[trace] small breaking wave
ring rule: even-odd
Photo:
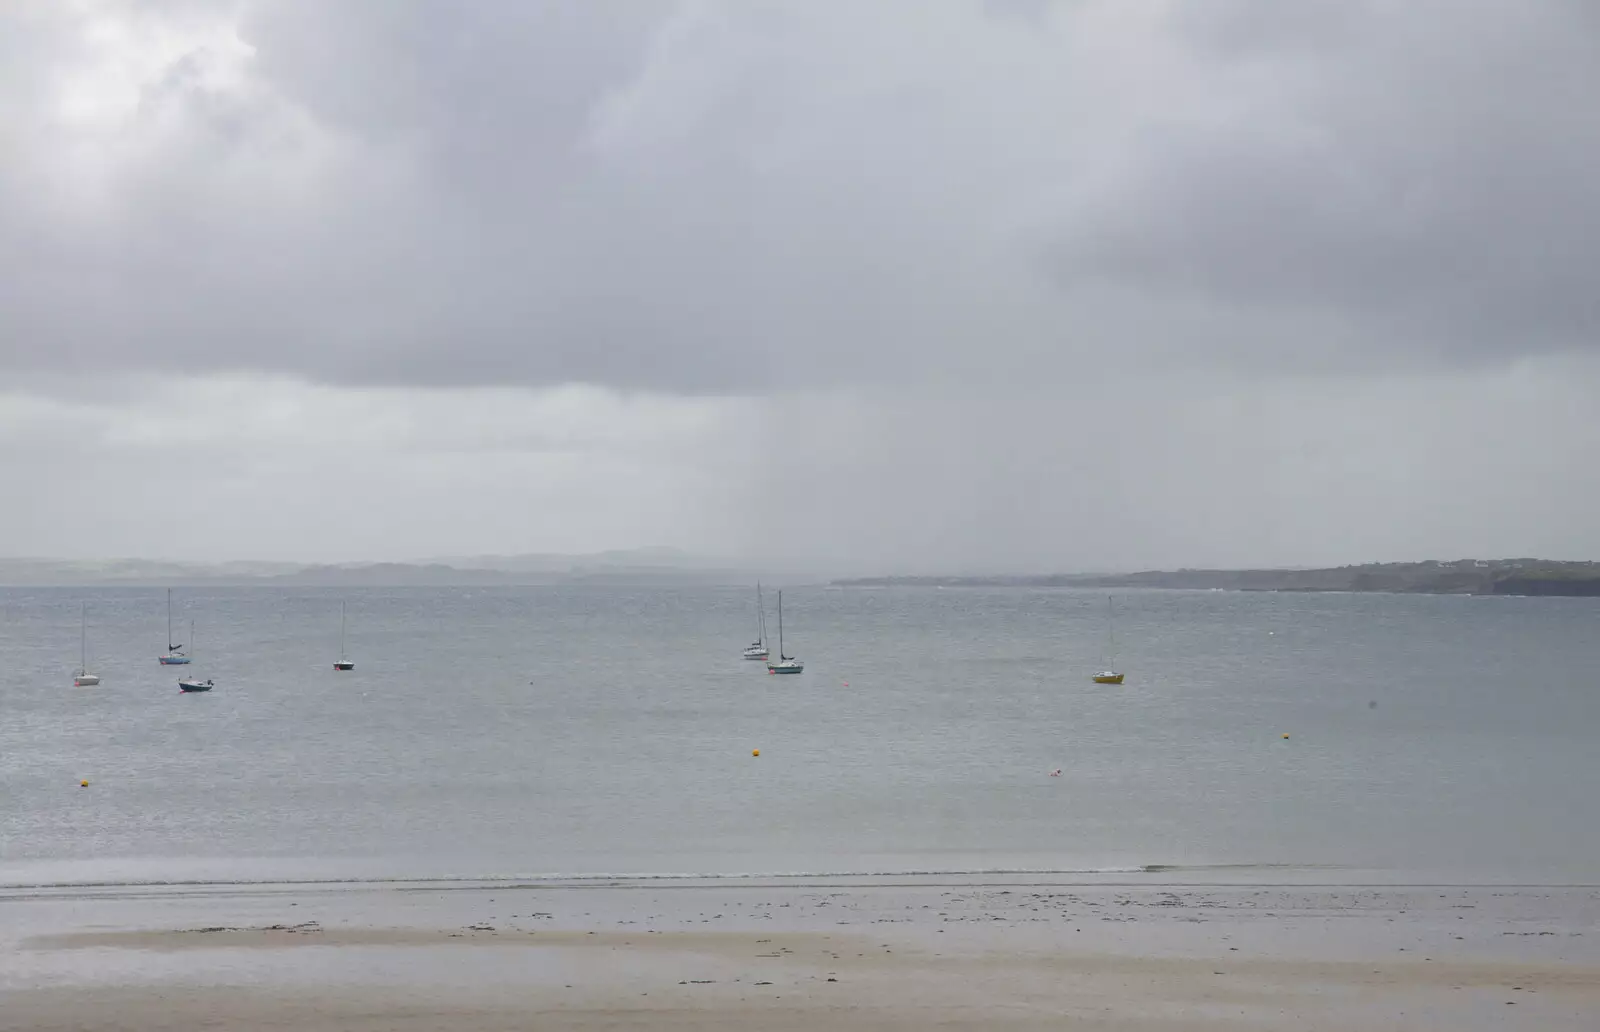
[[[206,877],[160,878],[7,879],[0,875],[0,891],[191,889],[347,888],[364,886],[445,888],[578,886],[647,883],[733,883],[763,881],[803,881],[836,882],[846,880],[1021,878],[1098,877],[1124,875],[1224,872],[1336,870],[1338,865],[1262,863],[1196,864],[1154,863],[1122,866],[1043,868],[931,868],[742,872],[600,873],[596,872],[423,876],[301,877],[217,878]]]

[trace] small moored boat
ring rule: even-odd
[[[214,686],[213,680],[209,679],[202,681],[190,679],[183,679],[178,681],[178,685],[181,691],[187,693],[206,692],[211,690]]]
[[[90,672],[87,666],[86,623],[86,603],[82,603],[81,608],[80,663],[74,678],[74,685],[78,687],[99,686],[101,679],[98,674]]]
[[[781,589],[778,593],[778,614],[780,646],[779,651],[779,659],[776,664],[768,660],[768,669],[770,674],[798,674],[803,672],[804,666],[802,662],[796,658],[787,656],[784,651],[782,608],[782,594]]]
[[[1107,685],[1121,685],[1124,681],[1124,674],[1115,669],[1114,605],[1113,600],[1108,595],[1108,620],[1107,653],[1108,667],[1092,677],[1093,683]]]
[[[332,666],[337,671],[350,671],[354,669],[355,663],[346,657],[345,644],[346,618],[346,608],[345,603],[341,601],[341,627],[339,657]]]
[[[765,642],[766,629],[760,585],[759,581],[756,588],[758,613],[758,636],[755,642],[745,648],[742,655],[744,660],[767,660],[771,653]]]
[[[188,665],[191,661],[190,657],[182,651],[184,645],[171,643],[172,633],[172,593],[170,587],[167,592],[167,606],[168,652],[158,657],[159,665]]]

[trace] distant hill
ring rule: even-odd
[[[424,565],[443,565],[463,570],[488,570],[512,573],[569,573],[585,571],[647,570],[738,571],[742,564],[733,560],[699,556],[673,547],[657,546],[627,550],[612,550],[596,553],[575,555],[546,553],[436,557],[417,561]]]
[[[0,584],[19,586],[38,586],[84,584],[182,583],[200,581],[252,580],[283,575],[304,568],[302,564],[266,562],[227,562],[214,564],[125,558],[98,560],[67,560],[40,558],[0,558]]]
[[[624,583],[746,583],[753,575],[735,562],[697,556],[674,549],[652,548],[581,555],[540,554],[439,559],[400,563],[393,562],[318,564],[240,561],[209,564],[161,560],[119,559],[85,561],[29,558],[0,559],[0,585],[16,586],[180,584],[275,584],[403,586],[601,582]]]
[[[1031,576],[955,577],[881,577],[835,580],[835,585],[864,587],[887,586],[1047,586],[1093,588],[1154,588],[1300,592],[1377,592],[1447,594],[1600,596],[1600,562],[1558,560],[1518,559],[1427,561],[1408,563],[1379,563],[1316,569],[1278,569],[1146,571],[1120,574],[1058,574]]]
[[[0,586],[272,584],[317,586],[498,585],[578,583],[657,584],[747,584],[757,576],[810,578],[800,571],[753,570],[735,560],[704,557],[667,547],[575,555],[543,554],[455,557],[403,562],[316,564],[241,561],[212,563],[133,559],[80,561],[30,558],[0,559]],[[1464,560],[1369,564],[1317,569],[1188,569],[1123,573],[1063,573],[1040,575],[866,577],[832,581],[837,586],[1046,586],[1092,588],[1168,588],[1300,592],[1377,592],[1467,594],[1600,596],[1600,563],[1528,559]]]

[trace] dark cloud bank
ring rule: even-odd
[[[24,3],[0,31],[0,362],[6,367],[271,372],[342,384],[549,384],[574,381],[675,392],[749,392],[938,377],[1034,381],[1161,359],[1252,368],[1341,369],[1491,362],[1594,346],[1600,262],[1600,118],[1600,28],[1592,6],[1575,0],[1126,3],[511,2],[282,0],[237,5],[107,4],[121,16],[195,31],[235,25],[238,53],[205,36],[138,88],[136,109],[110,124],[61,117],[59,78],[95,58],[81,19],[54,5]]]

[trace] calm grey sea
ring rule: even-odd
[[[196,662],[188,669],[157,666],[166,633],[161,589],[0,590],[0,885],[141,881],[1134,870],[1156,864],[1216,874],[1309,871],[1322,878],[1547,883],[1600,881],[1600,600],[1134,591],[1116,596],[1123,687],[1093,686],[1106,630],[1106,596],[1069,590],[786,589],[786,636],[806,673],[778,678],[738,656],[755,629],[749,589],[584,587],[344,590],[253,588],[177,590],[179,626],[197,622]],[[105,678],[101,688],[73,688],[81,600],[89,603],[91,665]],[[341,600],[348,602],[351,673],[333,672]],[[186,671],[218,681],[208,695],[180,695],[175,679]]]

